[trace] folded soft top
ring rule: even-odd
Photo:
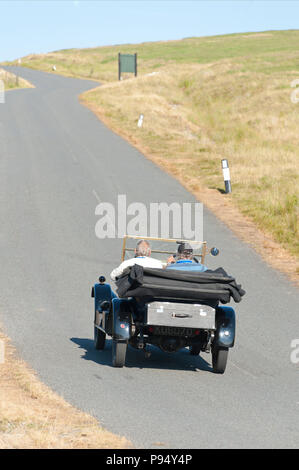
[[[116,281],[117,289],[117,293],[119,297],[137,297],[147,302],[155,300],[196,302],[212,304],[223,303],[229,303],[232,297],[235,302],[240,302],[245,293],[241,286],[236,283],[235,279],[227,274],[222,267],[215,270],[208,270],[204,272],[198,272],[161,269],[145,268],[139,265],[135,264],[130,269],[129,273],[124,275]]]

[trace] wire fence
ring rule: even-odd
[[[20,86],[20,81],[19,77],[3,69],[0,69],[0,94],[3,88],[6,89],[18,87]]]
[[[4,80],[0,79],[0,104],[4,104],[5,102],[5,87]]]

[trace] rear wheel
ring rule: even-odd
[[[94,343],[95,349],[100,350],[104,349],[105,345],[106,334],[96,327],[94,327]]]
[[[223,374],[226,368],[228,355],[228,348],[215,346],[212,349],[212,363],[214,372],[219,374]]]
[[[127,347],[127,343],[125,342],[121,342],[113,339],[112,344],[112,361],[113,367],[123,367],[125,364]]]

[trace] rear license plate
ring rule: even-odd
[[[195,330],[191,328],[180,328],[164,326],[155,326],[154,329],[154,334],[157,335],[178,336],[195,336]]]

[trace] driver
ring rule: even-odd
[[[208,268],[204,265],[198,262],[195,262],[193,258],[193,250],[190,244],[186,243],[180,243],[178,247],[177,253],[176,257],[170,256],[167,261],[168,265],[167,264],[166,269],[171,269],[189,271],[205,272]]]
[[[140,240],[137,244],[135,250],[135,257],[124,261],[116,268],[112,271],[110,275],[111,279],[115,281],[119,277],[129,270],[127,269],[135,264],[137,264],[149,268],[163,268],[163,265],[161,261],[150,257],[151,253],[151,250],[149,242],[145,240]]]

